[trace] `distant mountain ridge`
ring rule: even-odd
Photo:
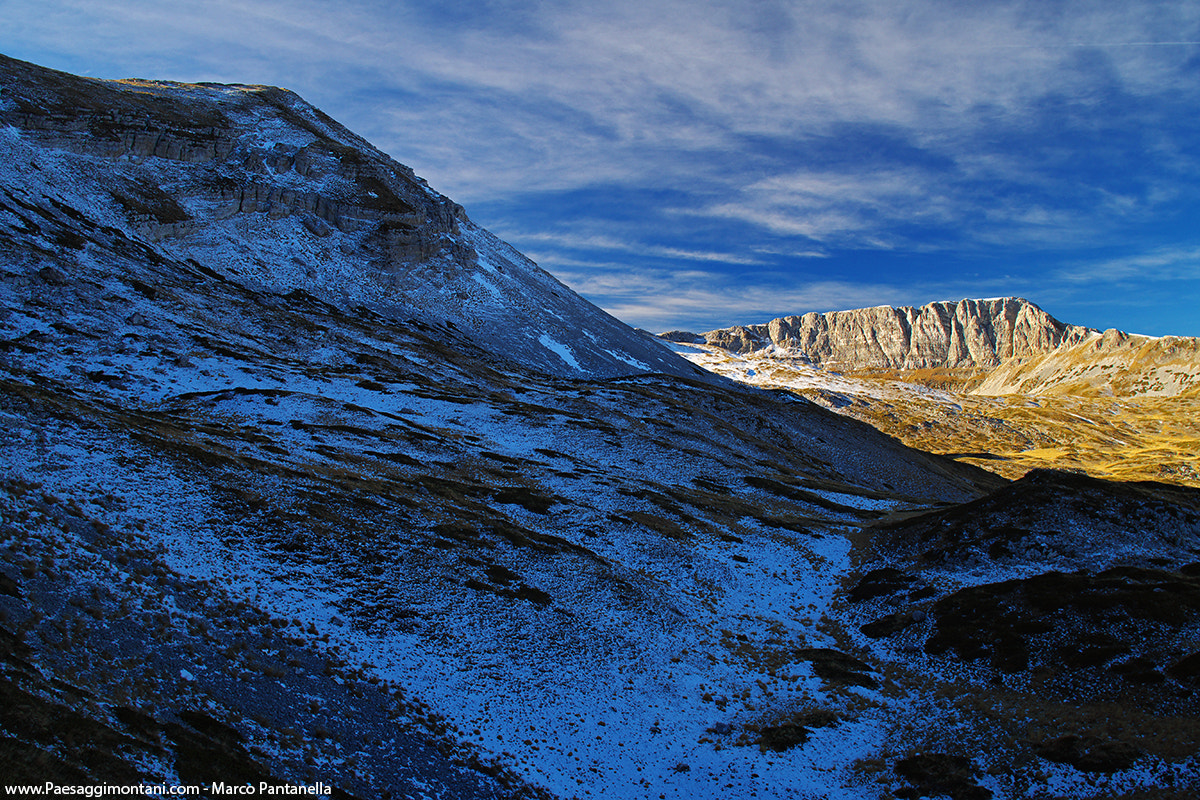
[[[895,369],[995,367],[1005,359],[1049,352],[1065,345],[1080,343],[1100,331],[1060,322],[1030,301],[1017,297],[935,302],[919,307],[878,307],[780,317],[767,323],[714,330],[699,336],[675,331],[663,336],[674,341],[702,342],[743,355],[775,346],[803,356],[816,365],[834,369],[890,368]]]

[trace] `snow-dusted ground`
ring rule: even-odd
[[[557,599],[551,606],[467,597],[449,587],[421,598],[409,593],[405,601],[419,604],[422,627],[413,631],[385,630],[344,610],[359,588],[331,566],[294,558],[282,564],[276,552],[256,550],[219,522],[226,515],[205,484],[135,444],[113,445],[65,427],[52,432],[53,440],[26,450],[35,431],[6,449],[5,473],[42,483],[52,495],[82,498],[121,497],[126,505],[118,514],[97,504],[88,511],[118,528],[132,522],[144,527],[149,540],[165,545],[164,560],[184,576],[213,581],[277,617],[312,622],[347,659],[372,663],[375,673],[401,686],[453,722],[464,739],[502,757],[533,782],[566,796],[749,797],[786,789],[800,796],[859,797],[849,767],[881,744],[897,701],[860,688],[846,694],[825,690],[809,664],[789,657],[796,647],[838,647],[820,623],[849,564],[848,544],[832,524],[817,538],[796,536],[747,523],[734,560],[727,545],[708,540],[686,553],[664,552],[644,534],[611,531],[612,539],[589,546],[597,555],[638,573],[640,585],[657,593],[649,608],[613,609],[610,596],[593,600],[558,574],[531,561],[520,570],[523,577]],[[832,709],[847,716],[833,728],[817,730],[805,746],[783,754],[730,744],[737,736],[709,729],[765,722],[811,707]],[[503,437],[504,429],[470,413],[465,429],[488,434],[487,449],[514,457],[544,445],[570,449],[561,435]],[[315,417],[292,396],[275,407],[282,419]],[[427,400],[417,416],[423,424],[450,423]],[[695,466],[684,460],[656,465],[667,472],[685,473]],[[247,422],[235,403],[222,411],[233,424]],[[567,518],[564,526],[541,526],[568,536],[578,519]],[[419,399],[399,395],[392,406],[422,405]],[[283,437],[274,441],[288,449],[303,445]],[[591,498],[598,512],[619,509]],[[763,666],[771,657],[784,662],[778,669]],[[841,503],[854,496],[829,493]]]
[[[799,391],[814,389],[833,395],[886,400],[902,400],[910,396],[955,407],[959,405],[953,394],[917,384],[898,381],[883,382],[858,379],[816,367],[802,357],[773,345],[768,348],[741,356],[710,345],[663,342],[670,349],[698,366],[736,381],[765,388],[777,388]]]
[[[870,706],[830,731],[818,732],[803,749],[789,754],[760,753],[757,747],[714,747],[730,737],[705,732],[719,723],[755,722],[808,706],[841,708],[848,700],[826,696],[807,663],[791,663],[772,674],[760,673],[731,652],[740,634],[757,643],[778,636],[781,647],[837,645],[815,629],[848,565],[848,543],[835,533],[798,543],[765,531],[738,547],[743,563],[712,543],[683,560],[656,557],[637,538],[594,549],[602,556],[640,564],[637,569],[661,594],[658,617],[621,613],[577,595],[562,606],[510,609],[497,597],[493,615],[432,595],[421,614],[427,630],[407,633],[357,630],[341,607],[356,589],[317,564],[289,562],[284,568],[274,556],[221,541],[227,532],[210,521],[223,515],[206,488],[135,446],[99,447],[80,432],[72,440],[64,429],[33,458],[20,449],[7,449],[6,473],[42,482],[51,493],[67,497],[122,497],[128,505],[119,516],[96,506],[96,516],[142,522],[150,538],[166,546],[165,560],[182,575],[214,581],[275,616],[312,621],[347,657],[371,662],[379,675],[405,687],[456,724],[465,739],[504,755],[534,782],[565,795],[595,796],[750,797],[756,792],[811,788],[814,796],[860,796],[834,790],[849,779],[848,766],[878,745],[890,712],[883,697],[867,692]],[[509,454],[525,449],[530,442],[491,442]],[[548,578],[536,584],[557,597],[565,589]],[[534,638],[543,628],[557,640],[551,650]],[[297,410],[285,404],[280,409],[285,417]]]

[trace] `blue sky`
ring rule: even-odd
[[[654,330],[715,328],[802,312],[973,297],[1023,295],[1066,322],[1152,334],[1200,334],[1200,2],[861,0],[722,2],[715,0],[493,0],[449,2],[218,0],[0,0],[0,52],[58,69],[105,78],[135,77],[273,84],[293,89],[407,165],[573,288],[625,321]]]

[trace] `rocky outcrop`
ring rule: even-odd
[[[1019,297],[931,303],[921,307],[880,307],[779,318],[765,324],[733,327],[704,333],[705,343],[743,354],[776,345],[828,368],[879,368],[992,367],[1009,358],[1052,351],[1060,346],[1084,341],[1094,330],[1060,322],[1032,303]]]
[[[674,330],[676,331],[669,331],[658,334],[659,338],[664,340],[678,343],[693,344],[706,344],[705,338],[702,335],[687,331]]]
[[[421,261],[436,256],[466,218],[461,207],[434,192],[408,168],[398,164],[287,90],[266,86],[195,84],[135,80],[113,81],[80,78],[0,56],[4,84],[0,120],[40,146],[79,155],[154,167],[153,162],[174,162],[190,166],[173,172],[174,194],[207,201],[217,222],[239,213],[267,213],[273,220],[297,214],[305,228],[318,237],[327,235],[335,228],[344,232],[375,228],[384,254],[393,261]],[[145,180],[117,197],[138,233],[153,242],[189,236],[202,224],[185,213],[153,183]],[[165,220],[158,203],[148,204],[138,194],[157,194],[177,211]],[[277,131],[278,142],[256,126]]]

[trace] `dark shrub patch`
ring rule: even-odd
[[[1051,572],[1029,578],[966,588],[939,600],[934,606],[935,632],[926,642],[925,652],[936,655],[952,650],[965,660],[989,658],[993,667],[1007,673],[1027,669],[1040,635],[1054,632],[1058,641],[1095,643],[1086,647],[1060,646],[1040,657],[1055,672],[1099,666],[1132,651],[1129,644],[1112,638],[1109,632],[1134,622],[1148,634],[1156,623],[1177,628],[1195,623],[1200,616],[1200,580],[1160,570],[1137,567],[1118,567],[1093,575],[1083,572],[1067,574]],[[1154,664],[1135,661],[1115,671],[1132,683],[1159,683],[1163,679]]]
[[[871,638],[883,638],[894,634],[912,625],[917,621],[907,612],[897,612],[881,618],[873,622],[862,625],[859,630],[865,635]]]
[[[763,751],[783,752],[795,746],[805,744],[813,729],[835,725],[840,719],[836,713],[823,709],[817,709],[809,711],[797,713],[782,722],[762,728],[756,742]]]
[[[895,568],[887,567],[873,570],[864,575],[851,590],[848,597],[851,602],[860,602],[877,597],[891,594],[907,588],[914,579]]]
[[[492,564],[485,569],[488,576],[494,583],[505,584],[518,580],[521,577],[516,573],[501,565]]]
[[[1143,754],[1137,748],[1125,742],[1107,741],[1091,736],[1067,735],[1035,746],[1035,751],[1041,758],[1058,763],[1066,763],[1081,771],[1111,773],[1129,768]]]
[[[1182,682],[1200,683],[1200,651],[1180,660],[1167,669],[1167,674],[1171,677]]]
[[[894,768],[896,774],[911,785],[894,792],[896,797],[913,799],[917,798],[947,796],[954,800],[989,800],[994,796],[991,791],[974,783],[978,774],[968,758],[939,753],[919,753],[897,762]]]
[[[519,505],[533,513],[546,514],[558,500],[544,495],[526,487],[517,486],[500,489],[493,494],[493,498],[497,503]]]
[[[1120,656],[1128,655],[1131,651],[1128,645],[1113,640],[1111,643],[1101,644],[1081,648],[1074,644],[1065,646],[1057,649],[1056,655],[1066,666],[1074,668],[1082,668],[1100,666]]]
[[[873,689],[878,687],[877,681],[868,674],[873,671],[870,666],[858,659],[839,651],[825,648],[808,648],[795,652],[798,659],[812,662],[815,675],[832,685],[857,686]]]
[[[546,592],[537,588],[523,585],[517,590],[516,595],[518,598],[528,600],[540,605],[549,605],[552,601],[552,597]]]

